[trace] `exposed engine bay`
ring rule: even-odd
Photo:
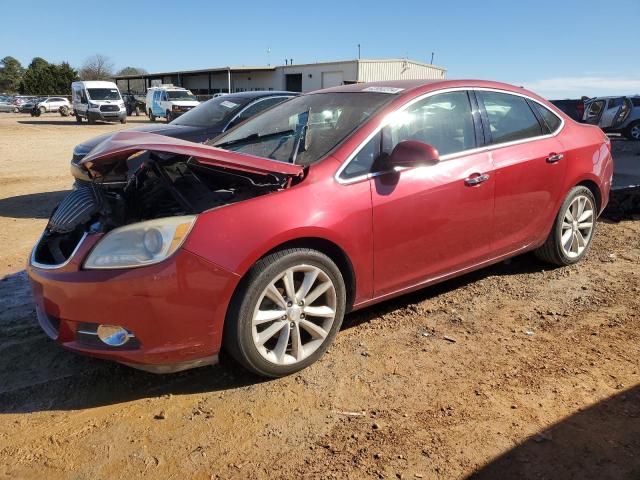
[[[158,218],[195,214],[286,188],[292,181],[289,176],[276,173],[257,173],[210,165],[198,161],[195,157],[162,152],[140,151],[126,157],[90,166],[91,168],[76,166],[74,190],[56,207],[41,239],[34,252],[33,262],[43,265],[59,265],[68,260],[84,236],[89,233],[106,233],[115,228],[137,222]]]

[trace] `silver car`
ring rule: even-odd
[[[583,119],[586,123],[597,125],[604,131],[608,133],[620,133],[630,140],[640,141],[640,96],[624,97],[598,97],[585,101],[585,109]]]

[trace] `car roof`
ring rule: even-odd
[[[379,92],[400,95],[423,93],[451,88],[488,88],[526,94],[537,99],[545,100],[534,93],[520,87],[501,82],[473,79],[447,80],[413,79],[415,80],[394,80],[362,83],[339,86],[316,91],[310,93],[356,92]],[[394,89],[401,89],[394,93]]]

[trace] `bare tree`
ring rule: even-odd
[[[110,58],[100,54],[96,54],[86,59],[79,71],[79,75],[82,80],[110,80],[113,76],[114,65]]]

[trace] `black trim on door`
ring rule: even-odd
[[[544,134],[548,134],[552,133],[550,128],[536,107],[533,101],[525,97],[526,102],[536,118]]]
[[[483,102],[481,98],[477,96],[475,91],[473,91],[474,99],[475,97],[479,110],[483,128],[485,145],[491,145],[493,141],[491,133],[489,119]]]
[[[471,90],[467,90],[467,92],[471,106],[476,138],[476,143],[477,147],[482,147],[490,144],[491,140],[486,128],[485,125],[488,125],[488,118],[485,124],[483,120],[483,111],[480,107],[475,91]]]

